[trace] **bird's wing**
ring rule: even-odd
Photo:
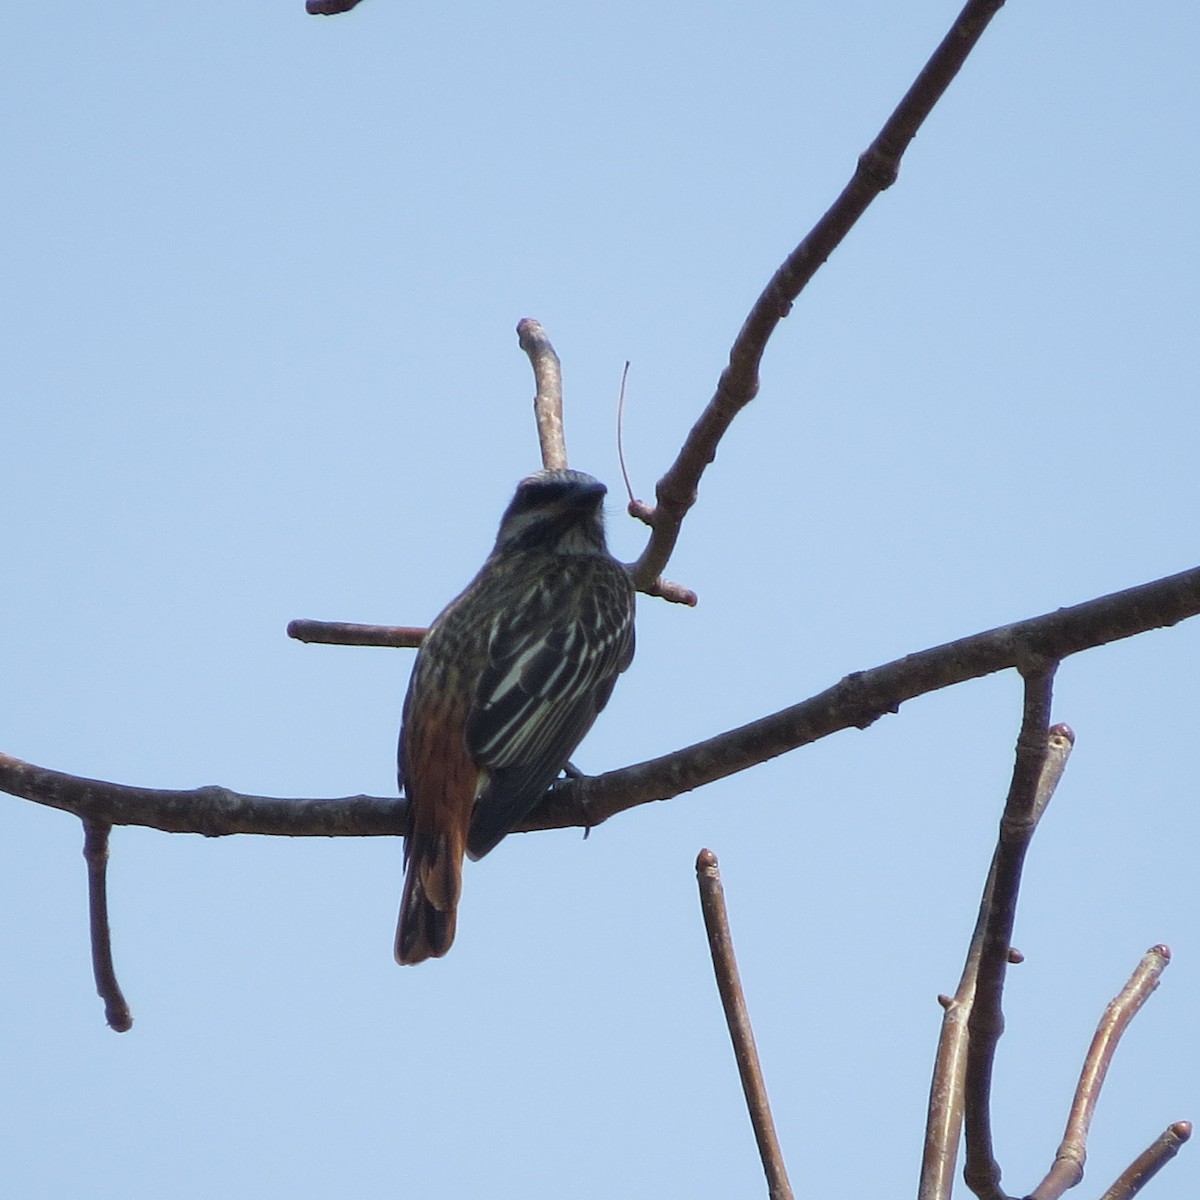
[[[610,560],[591,560],[586,566],[593,576],[584,587],[553,587],[543,579],[520,607],[497,614],[489,641],[489,658],[465,729],[471,757],[490,774],[472,816],[467,850],[474,859],[484,855],[529,812],[554,780],[609,699],[617,675],[629,665],[634,647],[632,589],[621,567]]]

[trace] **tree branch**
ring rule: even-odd
[[[1103,1195],[1100,1200],[1132,1200],[1150,1179],[1178,1153],[1184,1143],[1190,1139],[1192,1131],[1191,1122],[1181,1121],[1173,1124],[1132,1163]]]
[[[1023,664],[1033,655],[1058,661],[1081,651],[1181,621],[1200,612],[1200,567],[1187,572],[913,654],[871,670],[853,673],[822,693],[793,706],[662,757],[606,773],[556,784],[533,815],[540,828],[596,825],[621,811],[652,801],[667,799],[743,770],[844,729],[864,728],[918,696]]]
[[[999,838],[986,885],[977,932],[978,960],[974,997],[967,1023],[966,1065],[963,1085],[966,1146],[965,1182],[981,1200],[1008,1200],[1000,1185],[1001,1171],[993,1152],[990,1106],[995,1051],[1003,1029],[1002,998],[1024,860],[1038,823],[1060,779],[1075,738],[1066,725],[1049,726],[1056,660],[1047,659],[1030,664],[1024,671],[1025,687],[1023,717],[1017,744],[1013,775],[1000,824]]]
[[[404,800],[360,795],[334,799],[262,797],[237,793],[219,786],[206,786],[187,791],[143,788],[73,776],[33,765],[0,753],[0,791],[97,821],[147,827],[173,833],[190,833],[216,837],[235,834],[256,834],[274,836],[393,836],[407,833],[407,809]]]
[[[994,906],[997,865],[1001,850],[997,845],[987,875],[976,922],[960,982],[953,997],[938,997],[944,1010],[929,1099],[918,1200],[949,1200],[953,1190],[955,1162],[963,1124],[970,1022],[975,1003],[981,961]],[[1047,761],[1034,790],[1033,822],[1039,820],[1070,754],[1074,738],[1068,726],[1060,725],[1049,731]],[[1020,960],[1010,946],[1005,954],[1008,964]]]
[[[287,636],[308,643],[381,647],[412,648],[419,647],[427,631],[425,627],[386,626],[340,622],[328,622],[311,619],[294,619],[287,625]]]
[[[853,673],[819,695],[738,728],[658,758],[595,776],[559,781],[519,829],[527,830],[594,826],[620,812],[651,801],[667,799],[738,772],[843,729],[864,728],[917,696],[1027,663],[1032,656],[1058,660],[1101,645],[1175,623],[1200,613],[1200,567],[1183,573],[923,651],[867,671]],[[136,788],[66,775],[0,754],[0,791],[98,820],[216,836],[237,833],[297,836],[380,836],[406,833],[408,816],[402,800],[359,795],[336,799],[287,799],[240,795],[218,785],[185,791]]]
[[[518,322],[517,329],[520,347],[527,355],[534,373],[536,389],[534,409],[543,466],[544,470],[562,470],[568,467],[563,420],[563,398],[560,360],[541,324],[532,318],[525,318]]]
[[[655,508],[643,508],[643,518],[652,528],[650,540],[633,571],[639,590],[653,585],[671,557],[686,513],[696,501],[700,477],[715,456],[717,445],[733,420],[758,392],[760,363],[770,337],[801,291],[878,195],[896,181],[904,151],[967,58],[1004,0],[970,0],[868,149],[860,157],[853,175],[839,197],[778,269],[753,306],[735,340],[714,395],[689,434],[675,462],[657,484]]]
[[[109,836],[111,827],[107,822],[84,819],[83,824],[85,837],[83,854],[87,864],[89,903],[89,921],[94,979],[98,994],[104,1003],[106,1022],[115,1032],[126,1032],[132,1027],[132,1015],[116,978],[112,955],[107,902],[106,872],[109,855]]]
[[[1095,1033],[1082,1069],[1063,1138],[1050,1171],[1030,1196],[1028,1200],[1056,1200],[1082,1180],[1086,1158],[1087,1135],[1108,1069],[1119,1042],[1130,1023],[1159,984],[1160,978],[1170,961],[1170,949],[1159,943],[1148,950],[1121,991],[1108,1005]]]
[[[697,857],[696,869],[701,905],[715,976],[756,1141],[767,1180],[769,1200],[792,1200],[793,1194],[776,1132],[734,952],[717,857],[712,851],[703,848]]]

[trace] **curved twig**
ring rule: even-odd
[[[616,423],[616,440],[619,466],[630,505],[637,505],[624,453],[624,413],[626,398],[626,390],[630,366],[630,362],[626,359],[621,377],[618,396]]]
[[[1087,1135],[1112,1058],[1124,1033],[1158,985],[1159,980],[1171,960],[1171,950],[1159,944],[1148,949],[1126,984],[1105,1009],[1085,1059],[1061,1144],[1055,1154],[1054,1162],[1043,1181],[1030,1193],[1030,1200],[1055,1200],[1082,1180],[1087,1154]]]
[[[634,579],[640,590],[650,587],[664,569],[674,549],[684,517],[696,499],[700,476],[715,456],[717,445],[734,418],[758,394],[760,362],[770,337],[801,291],[878,195],[896,181],[904,151],[967,58],[1004,0],[968,0],[951,28],[867,150],[860,156],[854,174],[837,199],[778,269],[753,306],[735,340],[714,395],[689,434],[677,458],[656,486],[656,506],[645,513],[652,535],[635,568]]]
[[[1030,1196],[1030,1200],[1057,1200],[1064,1192],[1078,1184],[1083,1178],[1088,1132],[1106,1075],[1117,1046],[1127,1027],[1159,984],[1160,978],[1170,961],[1170,950],[1159,943],[1148,950],[1121,991],[1108,1005],[1095,1033],[1082,1069],[1063,1138],[1050,1171]]]

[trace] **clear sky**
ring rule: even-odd
[[[284,634],[291,617],[425,624],[478,568],[515,481],[539,464],[516,320],[540,318],[563,356],[571,464],[608,480],[614,550],[634,558],[643,532],[623,514],[613,428],[621,364],[632,360],[625,437],[631,473],[646,499],[711,391],[742,318],[769,274],[834,196],[958,8],[955,0],[510,6],[371,0],[338,19],[306,17],[301,0],[222,3],[6,3],[0,23],[0,228],[0,750],[69,772],[135,784],[306,796],[393,793],[395,735],[412,652],[299,645]],[[941,993],[955,987],[1011,766],[1021,686],[1010,673],[915,701],[866,732],[845,732],[748,774],[579,832],[515,836],[467,873],[457,944],[445,960],[402,971],[390,956],[402,867],[400,842],[197,838],[118,828],[109,878],[117,965],[136,1019],[128,1035],[108,1032],[90,980],[80,826],[72,817],[0,795],[0,1195],[25,1198],[726,1197],[764,1194],[695,903],[694,857],[706,845],[720,856],[758,1041],[798,1194],[912,1195]],[[700,593],[695,611],[642,599],[638,657],[576,761],[593,772],[666,752],[806,697],[855,669],[1196,565],[1200,443],[1196,380],[1198,29],[1194,5],[1010,2],[910,150],[901,174],[804,295],[768,350],[759,400],[737,420],[708,475],[668,573]],[[1176,960],[1120,1053],[1095,1124],[1085,1188],[1094,1195],[1171,1120],[1200,1119],[1197,707],[1200,621],[1071,659],[1060,673],[1055,715],[1076,727],[1077,749],[1030,858],[997,1073],[998,1146],[1011,1190],[1023,1194],[1049,1165],[1093,1023],[1149,944],[1168,942]],[[1151,1188],[1164,1200],[1196,1194],[1200,1152],[1189,1148]]]

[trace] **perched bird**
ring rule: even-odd
[[[593,477],[571,469],[538,472],[522,481],[503,516],[493,550],[472,582],[433,622],[418,653],[404,704],[399,749],[399,782],[409,804],[410,826],[405,845],[406,873],[395,946],[396,961],[405,965],[445,954],[454,939],[464,854],[480,859],[534,809],[607,703],[618,675],[628,667],[634,652],[634,589],[627,570],[607,552],[601,507],[607,488]]]

